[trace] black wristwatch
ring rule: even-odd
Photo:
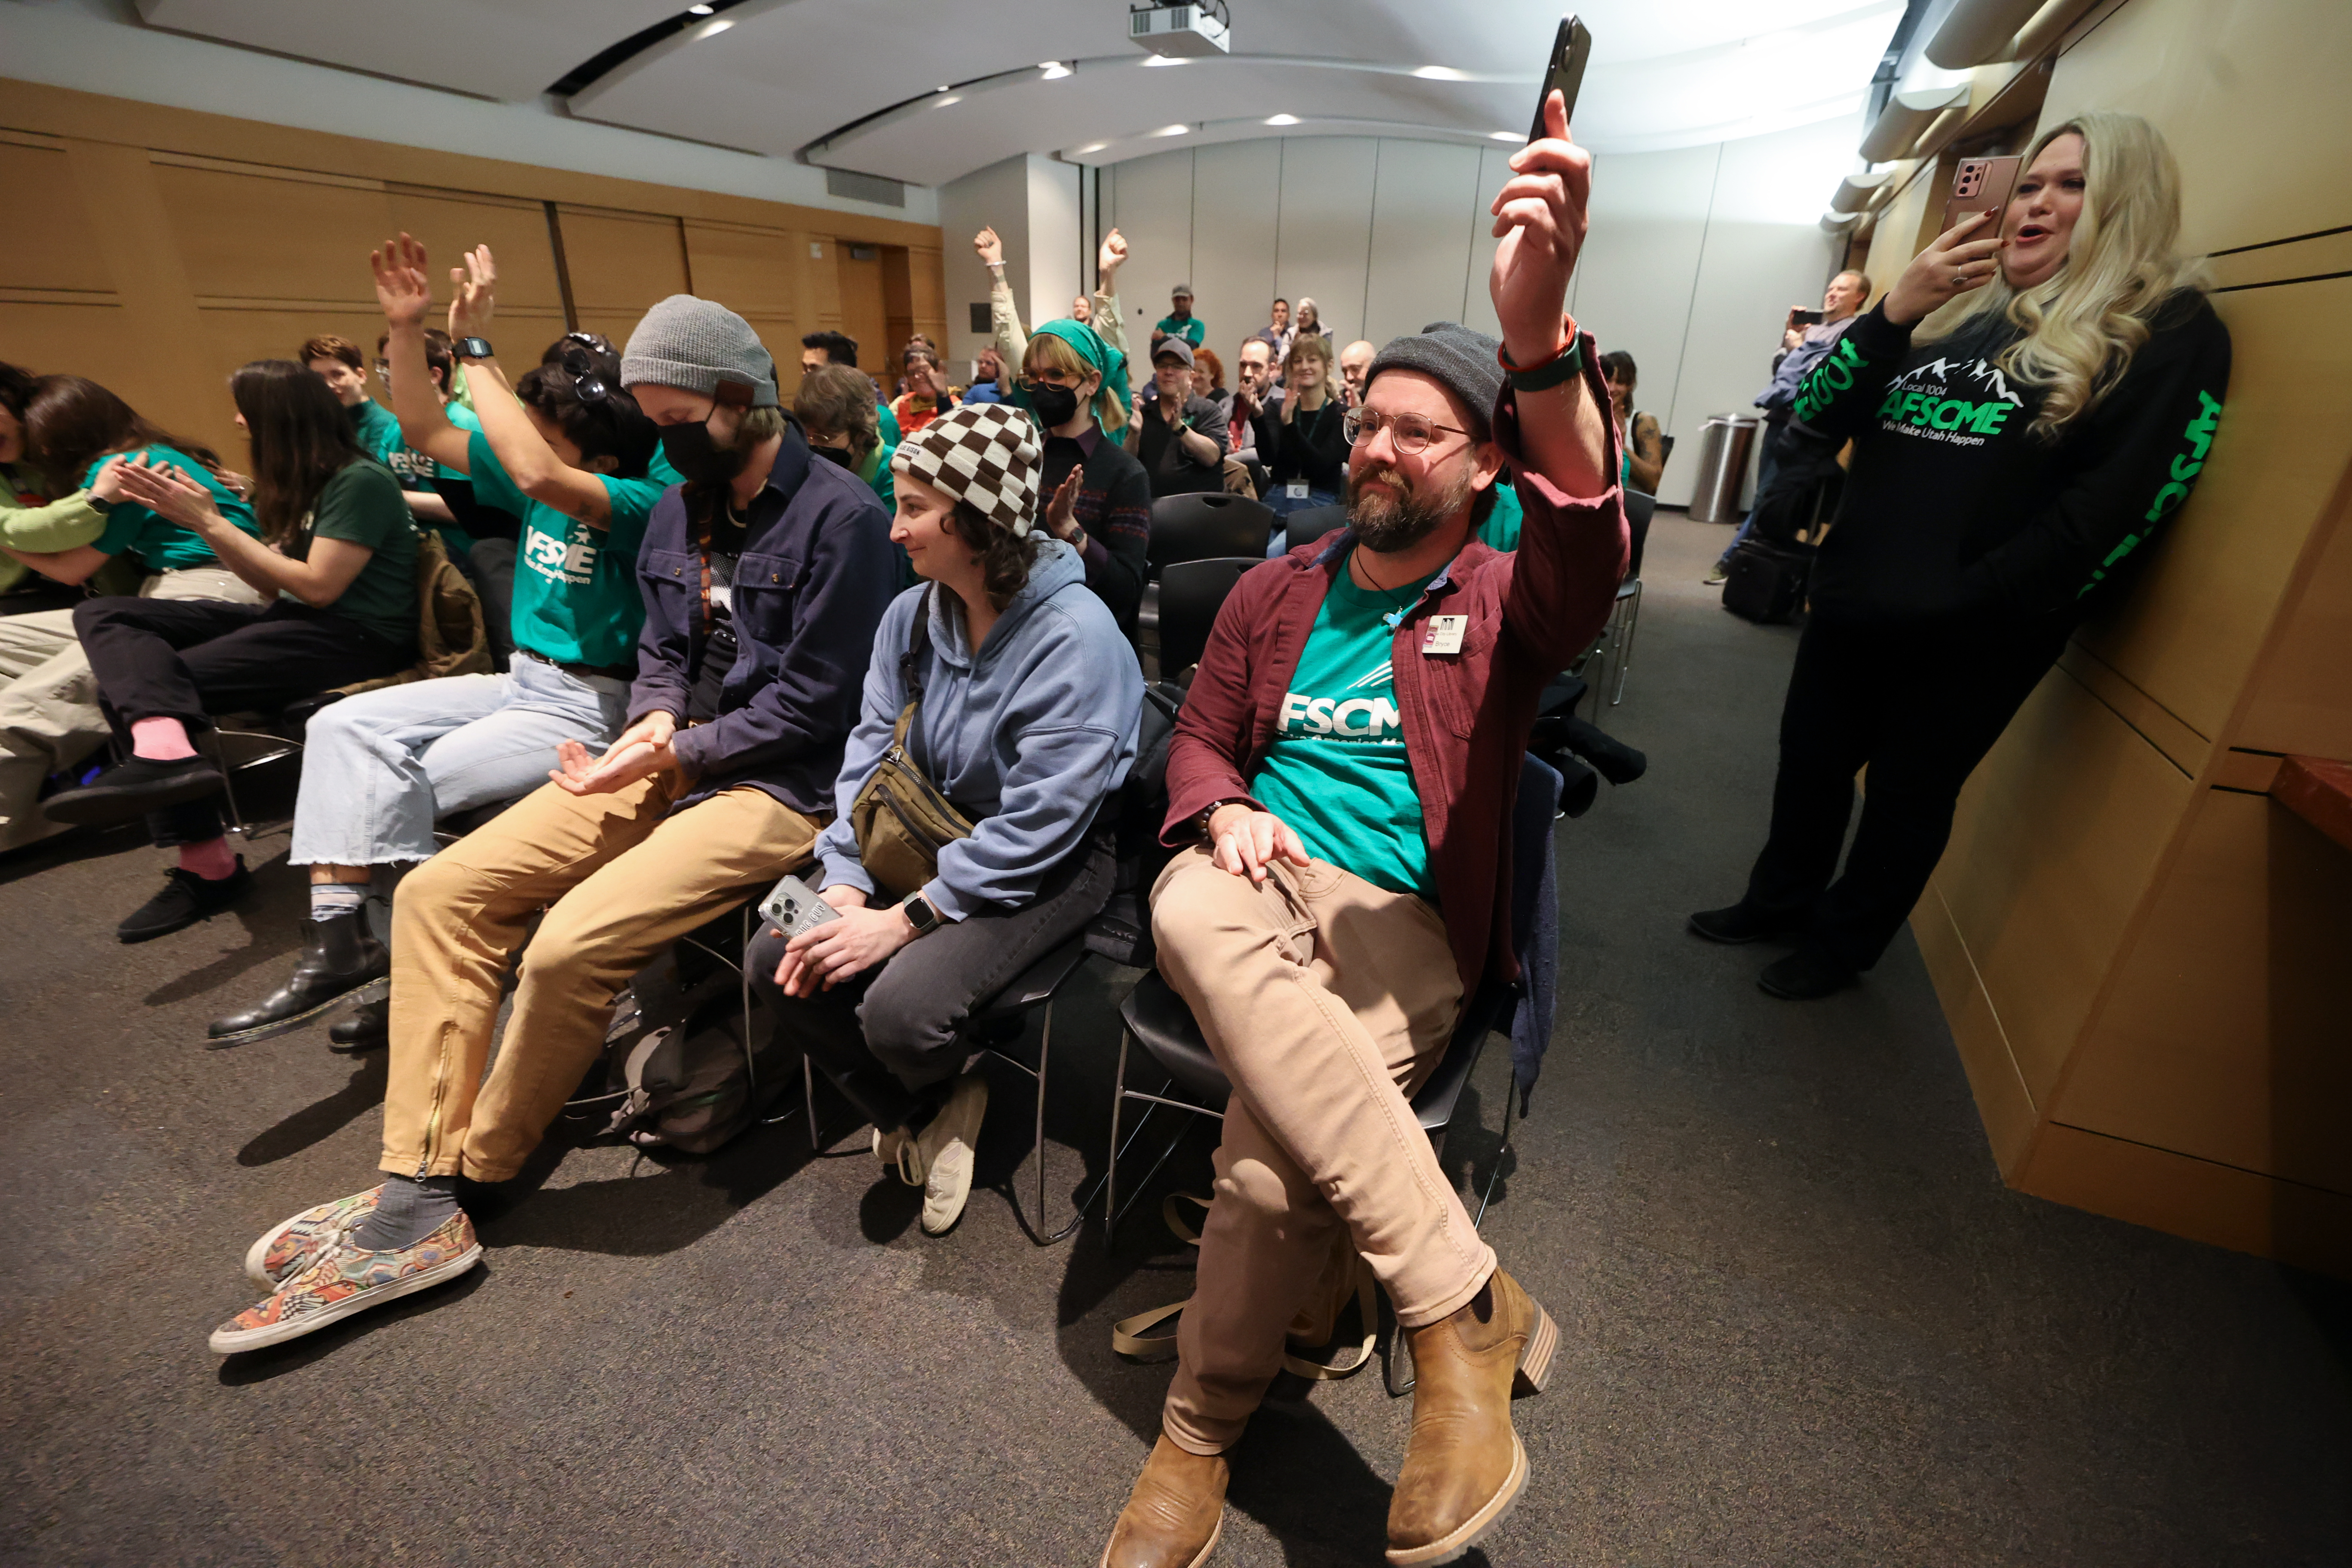
[[[478,336],[467,336],[456,340],[452,347],[455,357],[463,360],[488,360],[495,357],[495,352],[489,342]]]
[[[939,929],[945,922],[936,910],[920,892],[909,894],[903,901],[901,908],[918,936],[928,935]]]
[[[86,503],[93,511],[101,516],[105,516],[110,513],[114,504],[111,500],[92,494],[86,498]]]

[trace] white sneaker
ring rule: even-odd
[[[921,1229],[928,1235],[942,1235],[958,1222],[969,1198],[974,1166],[974,1148],[987,1104],[988,1089],[984,1076],[971,1071],[958,1079],[946,1104],[917,1137],[918,1154],[925,1172],[925,1197],[920,1217]]]

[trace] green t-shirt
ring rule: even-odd
[[[398,419],[390,410],[370,399],[364,399],[349,410],[357,440],[362,451],[390,468],[386,454],[402,448],[403,443]]]
[[[877,404],[878,429],[881,440],[886,446],[894,447],[903,441],[902,430],[887,401],[881,401]]]
[[[219,565],[216,556],[201,536],[162,517],[144,507],[126,500],[114,503],[107,512],[107,525],[92,546],[109,556],[132,552],[151,572]],[[202,463],[171,447],[152,446],[123,454],[127,458],[143,457],[152,463],[168,463],[206,489],[220,513],[236,526],[257,538],[260,532],[250,506],[222,485]],[[90,485],[111,454],[94,461],[82,477],[82,489]]]
[[[287,544],[289,556],[307,561],[312,539],[334,539],[362,546],[373,552],[359,574],[328,609],[402,647],[414,647],[418,630],[416,532],[397,480],[385,466],[370,459],[350,462],[328,479],[305,525]]]
[[[1383,594],[1355,586],[1343,560],[1320,608],[1281,708],[1262,772],[1250,784],[1252,795],[1297,833],[1310,854],[1382,888],[1436,902],[1420,799],[1412,777],[1391,675],[1392,616],[1411,607],[1431,577]]]
[[[1516,492],[1516,485],[1505,479],[1495,485],[1496,499],[1487,517],[1478,527],[1475,537],[1497,552],[1511,552],[1518,548],[1523,521],[1523,509]]]
[[[1181,336],[1192,347],[1198,348],[1203,342],[1205,335],[1204,323],[1196,316],[1188,316],[1180,322],[1176,317],[1171,316],[1159,320],[1154,330],[1174,336]]]
[[[650,512],[667,484],[654,473],[630,479],[601,476],[610,504],[609,526],[601,531],[525,495],[500,464],[486,435],[477,432],[469,439],[470,475],[478,499],[522,519],[509,621],[515,647],[551,661],[608,667],[631,662],[645,613],[634,569]]]

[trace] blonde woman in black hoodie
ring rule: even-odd
[[[1797,951],[1763,969],[1759,984],[1774,996],[1809,1000],[1842,988],[1875,963],[1923,891],[1948,839],[1958,793],[2092,606],[2115,594],[2193,485],[2213,439],[2231,363],[2229,333],[2204,299],[2198,265],[2177,255],[2179,175],[2161,136],[2138,116],[2103,112],[2080,115],[2037,139],[2010,204],[1994,220],[1974,216],[1936,239],[1801,384],[1792,417],[1829,441],[1855,443],[1847,498],[1813,569],[1811,607],[1785,701],[1769,837],[1738,904],[1691,916],[1693,932],[1722,943],[1794,936]],[[1871,787],[1853,847],[1833,882],[1858,771],[1867,765]]]

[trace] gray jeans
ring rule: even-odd
[[[629,685],[614,678],[574,676],[541,658],[519,652],[505,674],[464,676],[392,686],[346,698],[320,710],[309,722],[289,857],[290,863],[361,866],[426,860],[435,853],[434,822],[450,813],[518,797],[546,783],[562,742],[570,738],[600,752],[625,723]]]

